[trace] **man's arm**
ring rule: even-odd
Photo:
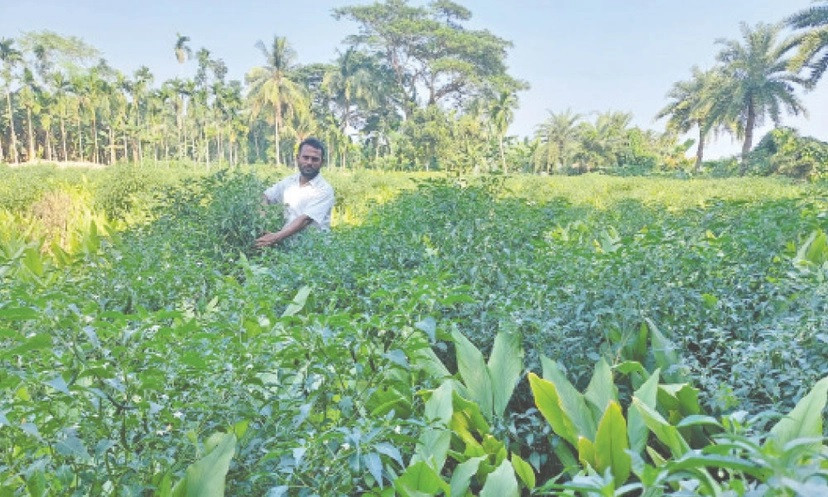
[[[274,233],[267,233],[257,239],[254,244],[255,248],[261,248],[274,245],[295,234],[301,231],[311,224],[313,220],[308,216],[303,214],[284,226],[278,231]]]

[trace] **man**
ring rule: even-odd
[[[319,175],[325,156],[325,150],[323,144],[315,138],[307,138],[299,144],[297,159],[298,173],[284,179],[264,191],[263,205],[283,204],[286,224],[278,231],[264,234],[255,241],[255,248],[261,248],[277,244],[310,226],[325,231],[330,229],[331,215],[334,199],[334,191],[330,184]]]

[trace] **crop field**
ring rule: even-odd
[[[0,496],[401,496],[828,495],[828,454],[823,423],[828,385],[828,199],[824,186],[774,179],[679,179],[652,177],[454,176],[323,169],[338,194],[331,234],[307,233],[274,249],[253,250],[256,234],[281,227],[280,213],[259,214],[262,190],[289,170],[248,166],[231,172],[172,166],[116,166],[94,171],[63,171],[43,166],[0,170]]]

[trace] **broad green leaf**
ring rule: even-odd
[[[640,455],[646,445],[649,431],[640,412],[636,409],[628,409],[628,433],[630,450]],[[634,392],[634,397],[638,398],[642,403],[653,409],[656,407],[658,383],[660,374],[660,369],[656,369],[653,373],[641,387]]]
[[[413,369],[423,371],[433,378],[438,379],[443,379],[452,375],[430,347],[423,347],[409,353],[409,358]]]
[[[581,469],[578,460],[568,445],[562,441],[554,445],[553,446],[553,451],[566,472],[573,478]]]
[[[173,489],[172,497],[223,497],[226,477],[230,463],[235,451],[236,437],[231,434],[219,434],[219,437],[211,437],[205,445],[214,445],[211,451],[205,456],[188,467],[185,476]]]
[[[480,463],[486,459],[486,456],[480,456],[471,458],[460,464],[453,470],[450,486],[452,496],[464,496],[468,490],[472,478],[478,471]]]
[[[282,315],[284,317],[289,316],[293,316],[299,313],[304,307],[306,303],[311,290],[310,286],[303,286],[297,293],[293,300],[286,308]]]
[[[460,331],[454,330],[452,334],[455,344],[458,368],[461,377],[472,400],[478,404],[482,413],[487,419],[491,419],[493,402],[491,379],[482,354]]]
[[[693,426],[700,426],[704,425],[722,427],[721,423],[715,418],[705,415],[691,415],[683,418],[676,426],[677,428],[681,428]]]
[[[671,425],[653,408],[643,403],[640,399],[633,397],[633,406],[638,409],[646,425],[649,429],[671,452],[674,457],[680,457],[690,450],[689,446],[679,432],[677,428]]]
[[[480,497],[519,497],[519,492],[517,480],[511,464],[508,460],[504,460],[495,471],[489,474],[484,485],[479,494]]]
[[[603,473],[609,466],[615,479],[616,487],[624,484],[630,475],[631,459],[626,450],[628,449],[626,420],[624,418],[620,405],[613,400],[608,406],[597,428],[595,443],[595,458],[597,465],[596,470]]]
[[[665,458],[660,455],[657,451],[650,446],[647,446],[645,450],[650,457],[656,467],[660,467],[664,466],[667,462]]]
[[[577,448],[578,452],[578,459],[582,466],[596,468],[595,446],[593,442],[582,436],[578,438]]]
[[[538,377],[535,374],[530,372],[528,376],[535,403],[540,412],[549,423],[555,433],[567,441],[573,446],[577,447],[578,441],[578,437],[583,435],[579,434],[578,430],[569,416],[561,406],[561,402],[555,384],[550,381]]]
[[[365,466],[369,471],[375,481],[379,484],[380,488],[383,488],[383,480],[382,473],[383,467],[381,459],[378,453],[372,452],[367,454],[363,455],[362,459]]]
[[[43,382],[56,390],[62,393],[69,395],[70,391],[68,390],[68,386],[66,382],[60,374],[54,378],[50,380]]]
[[[37,249],[30,247],[24,252],[24,256],[22,260],[23,265],[34,275],[38,277],[42,277],[44,273],[44,262],[43,257]]]
[[[648,327],[645,323],[641,323],[640,327],[632,348],[633,356],[636,361],[644,361],[648,348]]]
[[[449,485],[443,481],[439,474],[424,461],[419,461],[407,468],[404,473],[397,478],[394,482],[394,487],[402,496],[407,497],[433,496],[441,492],[448,493],[451,491]]]
[[[637,373],[646,376],[647,372],[640,362],[636,361],[625,361],[615,366],[615,369],[622,374],[629,375],[633,373]]]
[[[816,383],[810,392],[798,402],[792,411],[776,423],[770,430],[770,435],[776,440],[777,444],[781,447],[795,439],[802,438],[821,437],[823,432],[822,422],[822,413],[825,408],[828,394],[828,376]]]
[[[34,309],[28,308],[12,307],[14,308],[0,308],[0,319],[15,321],[20,321],[34,319],[40,315]]]
[[[534,489],[536,485],[536,477],[533,469],[531,465],[520,457],[518,454],[513,453],[511,459],[512,466],[516,474],[523,483],[530,491]]]
[[[472,428],[481,434],[488,434],[490,431],[490,426],[482,414],[477,404],[464,398],[455,390],[452,392],[453,409],[455,414],[460,413],[469,421],[469,427]]]
[[[52,340],[51,336],[45,333],[40,333],[28,339],[22,344],[15,348],[5,352],[0,353],[0,357],[7,357],[17,355],[22,355],[33,350],[52,348]]]
[[[71,457],[83,462],[91,461],[91,456],[83,443],[77,436],[71,435],[66,438],[55,445],[55,450],[62,455]]]
[[[441,471],[445,463],[450,446],[451,440],[451,433],[448,429],[434,428],[424,428],[417,442],[415,449],[415,454],[412,458],[412,463],[418,461],[428,462],[430,466]]]
[[[564,410],[577,428],[577,435],[584,436],[590,440],[594,440],[596,425],[596,418],[592,414],[582,394],[575,389],[555,363],[548,359],[542,357],[543,368],[544,372],[544,378],[552,382],[555,386],[559,395],[562,409]]]
[[[436,341],[436,321],[433,317],[429,316],[424,319],[414,324],[414,327],[424,332],[427,336],[430,342],[433,343]]]
[[[496,416],[502,416],[522,373],[524,352],[522,345],[521,335],[515,331],[502,331],[497,334],[488,363],[488,370],[491,378],[493,409]]]
[[[446,381],[438,388],[432,391],[431,397],[425,404],[424,412],[426,421],[430,422],[435,421],[439,421],[447,426],[453,413],[453,396],[454,390],[451,382]]]
[[[682,417],[692,415],[699,414],[701,409],[698,400],[698,389],[694,388],[688,383],[680,383],[678,384],[663,384],[659,385],[657,399],[659,405],[666,410],[678,412]]]
[[[799,264],[804,263],[809,263],[819,266],[828,260],[828,235],[821,230],[814,230],[804,244],[798,250],[794,262]]]
[[[652,320],[645,318],[651,333],[651,344],[656,366],[662,370],[665,378],[670,381],[681,381],[683,376],[673,370],[680,363],[675,344],[663,335]]]
[[[743,472],[765,481],[772,470],[761,465],[759,463],[731,456],[711,454],[700,454],[697,452],[691,452],[680,458],[669,462],[668,467],[672,471],[713,467]]]
[[[591,405],[593,409],[594,419],[600,418],[602,413],[604,413],[607,406],[611,402],[617,400],[617,395],[612,373],[611,368],[605,360],[602,358],[596,363],[591,380],[584,393],[584,397]]]

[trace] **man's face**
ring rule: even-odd
[[[307,179],[312,179],[317,176],[322,165],[322,151],[309,145],[303,145],[300,150],[297,157],[297,162],[301,175]]]

